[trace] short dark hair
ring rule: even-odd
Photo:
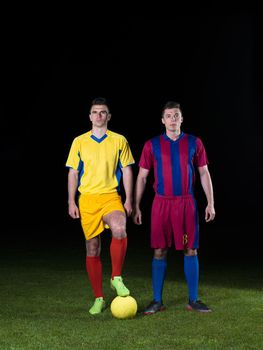
[[[106,98],[102,97],[98,97],[94,99],[93,99],[91,103],[91,106],[96,105],[106,105],[108,108],[108,104]]]
[[[182,110],[180,104],[180,103],[173,101],[168,101],[164,106],[162,109],[162,115],[164,112],[164,110],[169,109],[176,108],[180,109],[180,110],[182,114]]]

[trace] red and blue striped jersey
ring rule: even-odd
[[[200,138],[182,132],[177,140],[173,141],[164,133],[145,142],[138,166],[150,170],[153,165],[154,173],[154,189],[157,194],[165,196],[178,196],[190,194],[194,195],[195,171],[195,167],[201,167],[209,164],[204,146]]]

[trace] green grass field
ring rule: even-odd
[[[251,259],[239,261],[200,257],[200,297],[214,310],[209,315],[186,311],[187,289],[183,273],[183,259],[180,253],[171,253],[168,257],[168,272],[164,290],[164,300],[167,310],[151,316],[143,316],[141,311],[152,298],[151,285],[151,248],[138,249],[134,243],[129,247],[123,276],[127,285],[131,290],[131,294],[137,301],[139,309],[136,318],[129,320],[117,320],[112,317],[109,307],[111,300],[116,296],[109,287],[110,265],[107,242],[102,251],[104,287],[108,307],[101,315],[93,316],[89,315],[88,310],[93,298],[85,270],[85,251],[81,244],[53,244],[52,239],[47,244],[40,244],[41,240],[38,236],[38,246],[26,242],[22,245],[2,244],[1,250],[0,289],[1,308],[0,313],[0,350],[36,350],[40,349],[57,350],[67,349],[130,350],[207,349],[211,350],[222,349],[245,350],[252,349],[263,350],[263,315],[262,264]]]

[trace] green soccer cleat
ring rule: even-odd
[[[124,297],[130,295],[130,291],[129,290],[124,284],[121,276],[116,276],[112,279],[111,277],[110,284],[112,289],[115,290],[116,290],[118,296]]]
[[[93,315],[101,313],[105,308],[105,302],[103,298],[104,297],[100,297],[96,298],[94,303],[92,307],[89,309],[89,313]]]

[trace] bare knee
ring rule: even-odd
[[[125,224],[121,224],[117,223],[118,224],[113,224],[111,227],[112,236],[117,239],[121,239],[126,237],[127,236],[126,231],[126,226]]]
[[[126,221],[125,216],[119,215],[120,216],[116,216],[112,221],[111,219],[110,226],[109,224],[112,234],[112,236],[117,239],[121,239],[126,237],[127,236],[126,231]]]
[[[161,259],[165,259],[167,255],[167,249],[155,249],[154,252],[154,258],[159,260]]]
[[[124,213],[122,212],[116,211],[118,212],[113,212],[109,214],[104,217],[104,222],[109,225],[113,237],[117,239],[121,239],[126,237],[126,218]]]
[[[86,255],[89,256],[99,256],[100,254],[100,239],[97,237],[95,237],[90,240],[86,241]]]
[[[188,249],[190,248],[184,250],[184,255],[187,256],[197,256],[197,249]]]

